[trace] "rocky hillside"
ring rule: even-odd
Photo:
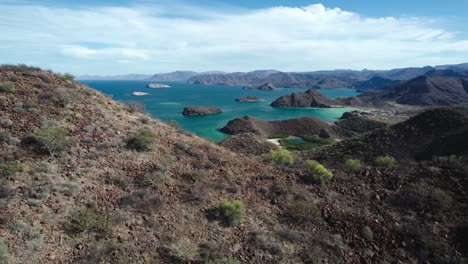
[[[381,89],[385,88],[390,85],[391,85],[396,83],[400,81],[383,78],[379,76],[375,76],[375,77],[365,81],[358,82],[354,84],[353,83],[353,88],[363,91],[373,89]]]
[[[138,106],[119,103],[96,91],[75,82],[71,75],[59,75],[24,66],[1,66],[0,74],[0,262],[5,263],[386,263],[457,263],[468,256],[466,238],[467,179],[463,167],[453,164],[465,164],[459,156],[444,163],[438,162],[402,165],[398,168],[379,168],[369,163],[357,170],[350,171],[339,166],[327,167],[334,176],[322,184],[314,184],[308,180],[315,170],[306,164],[299,153],[293,153],[294,164],[287,166],[270,162],[265,156],[246,156],[235,153],[137,112]],[[441,112],[441,117],[446,123],[434,122],[422,115],[420,127],[403,123],[389,131],[407,134],[385,135],[381,138],[419,140],[431,130],[437,131],[429,141],[433,154],[461,154],[461,143],[445,149],[440,145],[464,135],[465,119],[451,112]],[[410,144],[401,144],[399,152],[409,151]],[[323,163],[341,163],[336,156]]]
[[[387,88],[385,93],[379,97],[385,100],[391,100],[400,104],[417,105],[453,105],[468,102],[468,78],[446,76],[442,76],[432,73],[432,75],[424,75],[402,83]]]
[[[421,159],[430,159],[436,156],[447,156],[451,155],[464,156],[468,154],[468,141],[462,139],[468,136],[468,111],[465,109],[446,109],[443,108],[426,111],[406,121],[389,127],[385,127],[366,134],[343,141],[328,148],[323,149],[314,155],[320,158],[334,157],[338,160],[348,156],[358,158],[364,160],[371,160],[375,157],[381,155],[391,155],[400,160],[408,162]]]

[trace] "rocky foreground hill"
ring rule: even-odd
[[[314,184],[308,180],[318,165],[304,160],[315,157],[315,152],[293,153],[293,165],[273,163],[264,156],[247,156],[233,152],[138,112],[136,107],[116,102],[99,92],[77,83],[68,75],[59,75],[24,66],[1,66],[0,75],[0,262],[9,263],[461,263],[468,257],[467,242],[467,205],[468,175],[466,169],[466,145],[460,144],[466,136],[466,112],[457,110],[431,111],[389,128],[383,128],[318,150],[326,154],[321,159],[333,176],[320,184]],[[374,153],[394,155],[399,163],[374,163]],[[362,166],[344,167],[347,158],[362,158]],[[420,146],[416,155],[406,155],[416,143]],[[338,157],[332,153],[346,153]]]

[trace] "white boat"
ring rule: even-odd
[[[132,95],[135,96],[144,96],[149,94],[145,92],[144,92],[133,92]]]
[[[165,84],[153,83],[149,83],[147,86],[147,88],[172,88],[169,85]]]

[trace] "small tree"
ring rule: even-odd
[[[66,135],[66,128],[60,126],[57,122],[51,121],[46,121],[42,126],[37,135],[37,138],[43,145],[48,151],[51,157],[54,158],[56,153],[62,149],[66,143],[67,138]]]
[[[306,181],[309,182],[319,184],[323,184],[327,182],[333,178],[333,174],[321,164],[318,162],[314,160],[306,160],[305,163],[310,172],[310,174],[305,177]]]
[[[224,199],[219,203],[218,210],[219,214],[222,220],[229,226],[234,226],[239,224],[243,219],[245,212],[245,208],[243,202],[239,200],[229,201],[225,199]]]
[[[288,150],[284,149],[277,149],[275,150],[271,150],[269,154],[269,159],[279,165],[291,165],[294,163],[294,159],[292,155]]]

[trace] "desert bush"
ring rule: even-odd
[[[14,83],[8,82],[2,82],[4,83],[0,83],[0,92],[11,93],[13,93],[15,91],[15,87]]]
[[[23,168],[23,167],[20,161],[16,160],[18,161],[13,161],[2,163],[0,163],[0,176],[5,177],[9,177],[13,175],[18,172],[21,172]]]
[[[6,64],[2,64],[4,65],[0,65],[0,70],[3,71],[23,72],[40,71],[41,69],[37,67],[34,67],[23,64],[14,65]]]
[[[65,107],[70,103],[72,96],[67,90],[66,88],[60,88],[53,91],[50,91],[45,93],[40,96],[40,99],[45,103],[53,104],[55,106],[61,107]]]
[[[174,128],[179,129],[181,128],[180,124],[175,120],[169,120],[165,123],[168,125]]]
[[[281,248],[279,244],[271,241],[271,237],[270,239],[266,234],[259,232],[253,232],[251,241],[255,248],[266,251],[272,255],[280,255],[283,253]]]
[[[356,159],[347,159],[345,162],[345,168],[350,171],[357,171],[361,170],[362,166],[362,162],[360,160]]]
[[[66,133],[66,128],[53,121],[47,121],[43,123],[43,124],[36,137],[39,142],[47,149],[51,157],[53,158],[57,152],[62,151],[67,140]]]
[[[379,156],[375,158],[375,165],[379,167],[388,167],[390,168],[399,166],[397,161],[394,157],[387,155],[383,156]]]
[[[3,240],[4,239],[0,239],[0,263],[9,263],[9,256],[8,249]]]
[[[162,170],[157,170],[149,172],[148,172],[137,178],[137,180],[138,184],[144,187],[156,187],[160,186],[167,177],[167,175],[166,171]]]
[[[388,198],[388,202],[392,204],[400,207],[409,209],[422,211],[422,210],[435,212],[440,210],[444,210],[450,208],[453,202],[453,197],[443,190],[434,186],[428,184],[424,182],[420,182],[418,183],[412,184],[402,189],[395,195]]]
[[[324,184],[333,178],[333,174],[321,164],[318,162],[314,160],[306,160],[305,162],[307,169],[308,167],[309,172],[310,173],[305,176],[304,175],[304,180],[309,183],[320,184]]]
[[[320,217],[320,210],[317,206],[316,204],[311,201],[299,200],[300,201],[295,201],[286,211],[285,216],[293,222],[300,224],[304,224],[313,222],[314,221],[318,218]]]
[[[9,127],[13,125],[13,121],[10,118],[3,116],[1,117],[0,118],[0,126],[5,127]]]
[[[75,81],[75,76],[69,73],[65,73],[59,76],[64,80],[73,81]]]
[[[6,199],[10,197],[11,193],[11,192],[10,188],[6,186],[0,185],[0,199]]]
[[[145,213],[150,213],[154,211],[162,209],[164,205],[164,200],[159,196],[151,193],[145,190],[139,190],[125,196],[121,199],[120,203],[123,207],[130,208],[138,212]]]
[[[292,155],[288,150],[284,149],[276,149],[270,151],[269,154],[268,158],[272,161],[278,165],[285,165],[283,166],[291,165],[294,163],[294,159]]]
[[[144,112],[145,110],[145,105],[136,101],[131,100],[126,103],[126,109],[131,113],[140,112]]]
[[[221,219],[225,224],[229,226],[233,226],[238,225],[242,221],[245,214],[245,208],[243,203],[241,200],[237,200],[229,201],[226,199],[224,199],[219,203],[218,208],[218,212]]]
[[[72,213],[69,219],[65,225],[65,230],[67,234],[71,237],[75,237],[77,235],[81,233],[88,232],[93,232],[102,233],[106,231],[109,227],[107,219],[97,212],[96,208],[92,207],[84,207]]]
[[[141,152],[145,151],[149,151],[152,150],[156,141],[156,136],[152,131],[145,129],[141,129],[127,139],[127,148]]]

